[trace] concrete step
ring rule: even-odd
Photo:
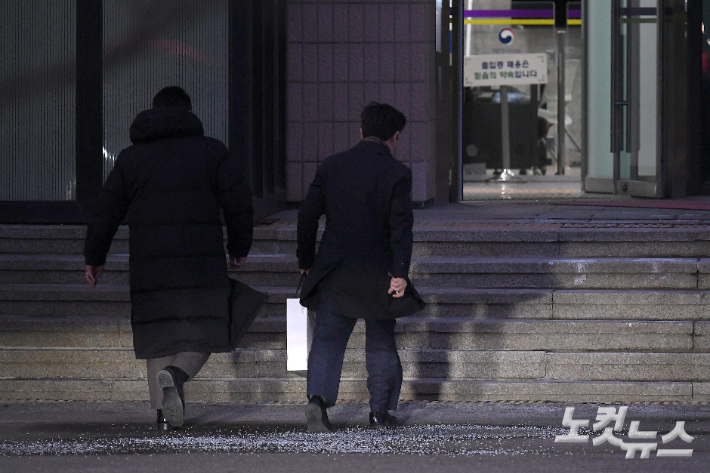
[[[466,257],[418,257],[412,263],[410,275],[416,286],[470,288],[535,288],[566,289],[710,289],[710,259],[674,258],[597,258],[579,259],[535,257],[488,258]],[[2,254],[0,258],[0,284],[81,284],[84,280],[85,266],[82,257],[71,255],[14,255]],[[295,287],[299,276],[297,260],[293,257],[282,255],[252,255],[243,268],[232,273],[237,278],[250,285],[258,287]],[[111,255],[108,260],[100,282],[106,285],[127,285],[129,277],[127,255]]]
[[[82,255],[30,254],[0,254],[0,284],[85,284],[85,264]],[[109,255],[106,265],[107,269],[101,277],[100,284],[107,285],[128,285],[128,254],[119,254],[117,255]]]
[[[494,229],[482,231],[451,232],[414,231],[413,257],[440,256],[467,256],[490,257],[531,256],[586,258],[595,257],[633,257],[637,258],[660,257],[699,258],[707,256],[710,249],[710,241],[694,239],[694,236],[702,237],[708,230],[691,234],[654,232],[650,234],[638,231],[633,233],[618,230],[611,232],[578,232],[531,233],[523,230],[513,231],[509,229]],[[268,240],[255,239],[251,253],[260,254],[277,254],[296,255],[295,233],[292,238]]]
[[[710,290],[670,290],[520,289],[487,288],[483,289],[418,287],[428,305],[417,317],[477,319],[551,319],[638,320],[710,320]],[[1,284],[0,289],[0,314],[12,314],[16,316],[51,317],[64,317],[69,316],[130,318],[130,298],[128,286],[110,286],[102,285],[92,288],[86,284],[65,285],[17,284]],[[284,287],[258,287],[269,295],[269,301],[260,314],[261,319],[284,317],[286,299],[293,296],[293,289]]]
[[[7,314],[33,316],[73,316],[77,315],[130,318],[130,298],[128,286],[102,285],[92,288],[86,284],[66,285],[19,284],[1,284],[0,289],[0,314]],[[433,317],[492,318],[500,317],[513,318],[552,318],[552,291],[536,289],[467,289],[429,288],[423,287],[418,289],[429,305],[418,316]],[[286,299],[294,296],[292,288],[276,287],[257,287],[269,295],[269,300],[259,317],[284,317]],[[693,302],[700,303],[695,296]]]
[[[54,254],[83,255],[86,232],[86,226],[76,225],[0,225],[0,253],[15,254]],[[274,230],[256,226],[255,231],[252,252],[269,254],[278,253],[295,253],[295,243],[287,240],[281,241]],[[111,254],[125,254],[129,253],[128,244],[129,231],[127,226],[122,225],[114,237],[110,250]]]
[[[679,257],[702,258],[710,253],[710,226],[698,224],[646,223],[549,223],[477,223],[473,222],[463,223],[448,222],[444,223],[417,221],[414,228],[414,256],[477,256],[481,257],[536,256],[585,258],[592,257]],[[86,227],[77,225],[0,225],[0,253],[39,254],[83,254]],[[252,253],[296,255],[296,224],[287,222],[279,222],[268,225],[256,225]],[[120,226],[110,253],[128,253],[128,227]]]
[[[480,400],[542,400],[572,402],[609,402],[710,400],[710,258],[710,226],[671,223],[467,222],[416,222],[412,278],[429,305],[424,312],[398,322],[396,338],[406,374],[401,399]],[[145,366],[133,358],[128,285],[128,228],[119,228],[101,284],[94,290],[85,284],[83,256],[85,226],[3,226],[0,236],[0,399],[147,400]],[[215,354],[197,379],[187,385],[188,399],[203,401],[304,401],[305,379],[285,370],[285,299],[291,296],[298,277],[295,249],[296,227],[292,221],[255,226],[255,238],[248,264],[234,276],[269,293],[269,302],[235,354]],[[365,325],[359,321],[348,345],[341,389],[341,399],[368,399],[364,357]]]
[[[560,352],[546,354],[546,378],[557,380],[572,380],[576,379],[599,380],[641,381],[651,380],[666,381],[710,381],[710,353],[601,353]]]
[[[21,316],[44,316],[51,317],[82,316],[89,316],[130,318],[130,300],[129,285],[104,285],[100,284],[93,288],[86,283],[81,284],[0,284],[0,314],[11,314]]]
[[[710,282],[705,273],[708,269],[708,260],[680,259],[632,259],[610,258],[578,259],[522,257],[499,258],[452,257],[424,257],[413,260],[410,273],[411,280],[418,286],[434,288],[561,288],[588,289],[614,288],[637,289],[644,288],[671,289],[688,289],[705,288]],[[245,273],[244,278],[256,285],[289,286],[293,278],[290,273],[297,264],[285,258],[271,257],[255,257],[250,266],[235,274]]]
[[[707,326],[710,322],[676,321],[572,320],[503,320],[499,319],[423,318],[410,317],[398,320],[396,331],[397,346],[402,349],[496,350],[595,351],[624,350],[647,351],[692,351],[708,343]],[[33,348],[68,347],[82,348],[113,347],[131,348],[132,338],[129,319],[82,317],[50,318],[10,315],[1,317],[0,347],[16,348],[29,347]],[[240,345],[245,348],[264,349],[286,349],[285,318],[257,318]],[[360,349],[365,347],[365,325],[359,320],[349,341],[348,348]]]
[[[423,379],[406,378],[403,383],[400,400],[425,399],[447,401],[545,401],[579,403],[587,402],[600,403],[625,403],[662,401],[666,402],[675,401],[682,402],[710,400],[710,382],[661,382],[576,381],[529,380],[525,381]],[[48,378],[35,380],[0,379],[0,399],[102,401],[148,401],[147,382],[143,379],[130,380],[106,378],[99,380],[76,380]],[[203,378],[186,383],[185,392],[187,401],[220,402],[270,402],[306,401],[306,379],[283,378],[207,379]],[[365,380],[343,378],[340,384],[339,400],[362,400],[369,399]]]
[[[86,226],[82,225],[0,225],[0,253],[19,254],[64,254],[83,255],[84,247],[84,240],[86,236]],[[117,232],[110,250],[111,253],[128,253],[128,226],[121,226]]]
[[[100,379],[106,377],[132,379],[144,379],[147,373],[144,360],[136,360],[132,350],[118,348],[86,349],[26,348],[0,349],[0,370],[4,378],[27,379],[61,378],[80,379]],[[404,349],[399,351],[405,377],[428,378],[467,379],[528,379],[543,378],[545,373],[545,356],[544,352],[445,350],[418,350]],[[263,350],[243,349],[229,354],[223,353],[213,354],[197,378],[299,378],[302,374],[286,371],[286,350]],[[343,374],[345,378],[367,379],[364,350],[346,350]]]
[[[569,381],[691,381],[710,382],[710,353],[610,352],[585,353],[569,352],[478,350],[403,349],[399,351],[405,377],[421,379],[523,380],[538,379]],[[144,360],[136,360],[132,350],[124,348],[63,349],[51,348],[0,348],[0,371],[5,379],[101,379],[107,377],[118,379],[146,379],[146,369]],[[286,371],[286,350],[267,350],[242,349],[229,354],[213,354],[196,379],[299,378],[304,374]],[[350,349],[346,351],[342,377],[352,379],[366,379],[365,354],[363,349]]]
[[[510,288],[611,289],[695,289],[700,287],[699,260],[686,258],[596,258],[580,259],[524,257],[494,258],[430,257],[418,259],[412,262],[410,277],[417,284],[431,287]]]
[[[511,256],[522,255],[590,257],[704,257],[710,249],[710,226],[703,224],[605,222],[574,223],[556,222],[451,222],[419,221],[415,215],[414,233],[414,256],[429,256],[433,255],[450,256]],[[276,243],[281,253],[295,255],[296,223],[286,222],[255,232],[255,238],[265,242],[270,240]],[[321,224],[319,238],[324,228]]]

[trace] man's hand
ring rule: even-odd
[[[95,288],[99,278],[103,271],[104,265],[96,266],[86,265],[86,272],[85,274],[87,282]]]
[[[405,279],[392,277],[388,293],[392,295],[392,297],[396,298],[400,298],[404,296],[404,292],[407,286],[407,282]]]
[[[240,257],[236,257],[230,253],[229,258],[229,268],[232,269],[237,269],[241,267],[245,262],[247,257],[246,256]]]
[[[300,269],[300,273],[302,274],[306,273],[304,274],[307,274],[309,273],[309,269]]]

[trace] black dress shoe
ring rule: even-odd
[[[166,431],[166,432],[171,430],[171,427],[164,415],[162,409],[158,409],[157,412],[157,424],[158,430],[162,431]]]
[[[370,412],[369,419],[371,428],[377,428],[396,427],[400,425],[399,421],[396,417],[392,415],[387,411],[381,412]]]
[[[326,410],[325,403],[320,396],[312,396],[305,409],[305,411],[307,422],[307,429],[309,432],[322,433],[332,432],[332,427],[329,421]]]
[[[183,385],[190,376],[180,368],[173,366],[169,366],[157,373],[157,380],[159,385],[163,390],[163,412],[170,426],[175,428],[183,426],[184,418],[184,400]]]

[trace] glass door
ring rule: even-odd
[[[661,69],[660,50],[659,0],[612,0],[608,2],[594,2],[587,0],[584,4],[585,24],[586,82],[584,103],[586,107],[585,146],[584,191],[589,192],[602,192],[643,197],[661,197],[660,172],[661,141],[660,114],[660,73]]]

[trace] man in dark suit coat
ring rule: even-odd
[[[301,304],[316,311],[316,322],[308,364],[308,403],[306,412],[308,431],[323,432],[332,430],[325,410],[336,402],[346,344],[358,318],[364,318],[366,325],[366,361],[371,412],[370,423],[373,427],[393,426],[399,423],[388,411],[396,409],[402,381],[402,367],[398,356],[394,338],[395,316],[389,309],[393,299],[403,297],[407,288],[413,238],[412,234],[413,216],[411,198],[411,170],[393,157],[393,150],[406,122],[404,115],[392,106],[374,102],[367,105],[361,115],[361,141],[352,149],[329,157],[319,167],[298,216],[298,245],[297,254],[301,271],[308,273],[302,289]],[[324,214],[326,218],[326,226],[317,255],[315,249],[319,218]]]
[[[95,286],[102,272],[113,237],[124,217],[129,216],[131,317],[134,351],[138,359],[146,359],[151,405],[156,409],[159,428],[166,429],[182,426],[184,413],[183,383],[195,376],[213,352],[230,352],[228,303],[229,289],[220,208],[226,223],[231,267],[239,267],[244,263],[252,243],[253,213],[251,192],[237,162],[222,142],[204,136],[203,124],[191,111],[191,100],[182,88],[173,86],[160,90],[153,100],[153,108],[139,113],[129,130],[133,145],[121,151],[97,201],[87,231],[85,253],[87,282]]]

